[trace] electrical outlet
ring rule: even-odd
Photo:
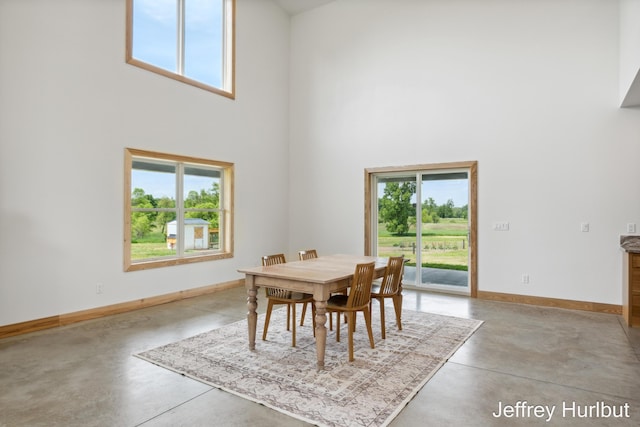
[[[529,274],[526,274],[526,273],[522,275],[522,284],[528,284],[530,283],[530,279]]]
[[[627,232],[630,233],[636,233],[636,224],[634,223],[628,223],[627,226]]]
[[[103,294],[104,292],[104,287],[102,283],[97,283],[96,286],[96,294]]]

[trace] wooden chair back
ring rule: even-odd
[[[308,249],[310,250],[305,250],[299,251],[299,259],[302,260],[306,260],[318,257],[317,252],[315,249]]]
[[[275,254],[273,255],[267,255],[262,257],[262,266],[267,266],[279,264],[286,263],[285,255],[283,254]]]
[[[285,254],[274,254],[272,255],[267,255],[262,257],[262,266],[269,266],[273,265],[286,263]],[[265,287],[266,297],[285,298],[290,298],[292,292],[284,290],[275,288],[271,288]]]
[[[382,282],[380,287],[379,294],[384,295],[394,295],[398,293],[403,274],[404,260],[404,255],[396,257],[389,257],[388,262]]]
[[[371,290],[375,266],[375,262],[358,264],[355,269],[354,275],[349,292],[346,308],[355,309],[365,307],[369,305],[371,298]]]

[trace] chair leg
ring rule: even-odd
[[[291,305],[293,304],[287,304],[287,331],[290,331],[291,318],[290,313],[291,315]]]
[[[340,342],[340,312],[336,312],[336,341],[339,342]]]
[[[367,328],[369,337],[370,345],[371,349],[375,348],[374,340],[373,337],[371,321],[371,317],[369,311],[370,310],[363,310],[364,318],[365,316],[365,321]]]
[[[266,313],[265,323],[264,326],[262,340],[266,340],[267,333],[271,315],[272,310],[273,306],[273,301],[269,299],[268,302]]]
[[[386,339],[386,329],[385,325],[386,325],[385,315],[384,302],[384,298],[378,298],[379,303],[380,307],[381,327],[381,333],[382,339]]]
[[[303,326],[304,320],[306,314],[307,306],[308,303],[306,301],[303,306],[301,317],[300,326]]]
[[[342,295],[348,296],[348,289],[346,288],[342,291]],[[342,314],[344,315],[344,321],[346,324],[347,320],[347,315],[346,313]],[[339,316],[339,313],[337,313],[337,316]]]
[[[348,317],[348,342],[349,358],[349,362],[350,362],[354,361],[353,338],[355,327],[355,312],[349,312]]]
[[[393,301],[396,317],[396,321],[398,329],[398,330],[402,330],[401,318],[402,304],[403,297],[402,294],[398,294],[400,295],[396,295],[393,297]]]
[[[292,324],[292,347],[296,347],[296,303],[292,303],[294,304],[291,304],[292,310],[292,317],[293,315]]]

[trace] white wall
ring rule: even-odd
[[[640,0],[620,0],[620,100],[626,104],[638,106],[640,103],[640,82],[636,82],[632,89],[632,85],[640,72]]]
[[[621,257],[618,235],[625,234],[628,221],[640,224],[640,195],[635,187],[640,177],[640,111],[619,108],[619,3],[603,0],[340,0],[293,17],[291,33],[291,248],[315,247],[321,252],[363,252],[363,168],[474,160],[479,161],[479,290],[617,304],[621,303]],[[491,232],[493,221],[510,221],[510,232]],[[592,224],[589,234],[579,231],[583,220]],[[530,285],[519,284],[522,273],[530,274]]]
[[[288,88],[289,18],[281,8],[266,0],[237,0],[237,98],[233,101],[125,64],[125,0],[1,0],[0,5],[0,325],[4,325],[238,279],[237,268],[258,264],[261,254],[279,250],[288,244]],[[124,273],[122,257],[123,204],[123,164],[125,147],[129,147],[236,162],[235,222],[235,255],[233,259],[145,271]],[[96,295],[96,283],[103,282],[104,294]]]

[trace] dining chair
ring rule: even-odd
[[[287,304],[287,330],[292,330],[292,347],[296,347],[296,306],[299,302],[304,304],[300,326],[303,326],[304,317],[306,310],[306,305],[312,302],[313,332],[315,337],[315,307],[313,304],[313,295],[304,293],[288,291],[282,289],[265,287],[266,296],[268,302],[267,306],[265,322],[262,339],[266,340],[272,310],[274,305],[283,304]],[[285,263],[286,261],[284,254],[262,256],[262,266],[268,266]]]
[[[306,250],[302,250],[298,252],[299,258],[302,261],[316,258],[318,257],[316,249],[310,249]],[[329,330],[333,330],[333,316],[329,312]],[[347,289],[339,292],[341,294],[347,295]],[[303,318],[306,311],[306,303],[303,309]]]
[[[371,314],[370,310],[371,294],[371,289],[375,266],[375,262],[356,265],[354,275],[348,295],[344,295],[340,294],[331,296],[327,302],[326,308],[328,313],[337,312],[336,335],[336,340],[340,342],[340,314],[347,314],[349,359],[350,362],[354,360],[353,337],[355,326],[356,312],[361,311],[364,315],[371,348],[375,348],[371,324]]]
[[[298,252],[299,258],[302,261],[310,259],[317,258],[318,257],[317,252],[315,249],[311,249],[307,250],[302,250]],[[304,319],[306,312],[307,307],[307,303],[306,302],[303,307],[302,315],[301,320],[301,327],[303,324]]]
[[[372,287],[371,296],[372,300],[377,299],[380,305],[381,329],[382,339],[386,339],[385,317],[384,300],[390,298],[393,300],[398,330],[402,330],[401,318],[402,302],[402,282],[404,263],[404,255],[396,257],[389,257],[385,272],[380,285],[374,284]]]
[[[307,250],[302,250],[298,253],[300,261],[316,258],[318,257],[317,252],[315,249],[311,249]]]

